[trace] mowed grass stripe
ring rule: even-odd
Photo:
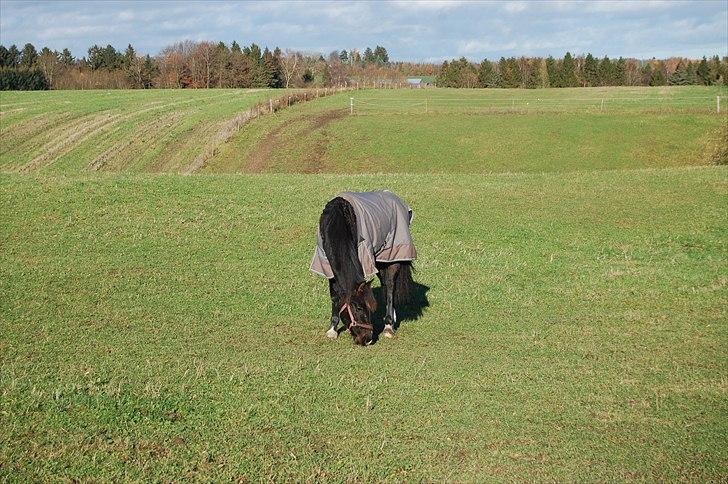
[[[218,92],[198,98],[178,100],[171,102],[128,112],[120,121],[128,121],[137,125],[139,129],[144,130],[147,126],[166,114],[167,110],[179,110],[183,113],[181,127],[192,126],[197,123],[206,122],[209,117],[215,118],[226,115],[226,111],[220,107],[225,106],[233,110],[239,110],[246,109],[259,99],[261,90],[252,90],[248,91],[228,91]],[[93,156],[83,148],[98,150],[97,138],[108,139],[108,133],[101,132],[96,136],[90,136],[86,143],[67,155],[65,162],[58,163],[52,170],[61,173],[86,170],[89,166],[78,166],[78,161],[86,162],[91,157],[91,164],[97,156]],[[186,139],[197,148],[204,142],[206,138],[192,137]],[[155,138],[148,138],[152,145],[169,138],[162,136]],[[177,127],[174,123],[167,127],[163,122],[162,127],[174,132]],[[130,166],[140,166],[139,161],[133,160]],[[180,147],[174,146],[173,150],[177,151]],[[142,165],[143,169],[150,169]],[[77,166],[68,166],[73,163]],[[150,116],[144,116],[147,112]]]
[[[33,170],[46,167],[52,171],[64,173],[88,169],[102,152],[99,147],[112,141],[128,132],[115,129],[123,122],[137,123],[139,129],[144,130],[144,124],[172,110],[185,113],[185,117],[193,122],[216,122],[222,117],[247,109],[259,100],[268,98],[273,91],[259,90],[203,90],[191,92],[158,90],[146,92],[129,91],[94,93],[85,98],[76,93],[57,93],[49,97],[49,103],[24,113],[25,117],[1,118],[4,136],[2,140],[3,148],[0,164],[4,169],[20,169]],[[34,115],[35,110],[40,110],[50,117],[62,110],[70,122],[59,119],[55,129],[28,129],[27,120]],[[193,145],[204,146],[205,138],[191,140]],[[107,122],[96,125],[97,116],[108,116]],[[4,109],[7,97],[3,96],[0,109]],[[66,101],[52,102],[68,94]],[[119,143],[126,144],[129,140],[117,139]],[[11,93],[7,96],[12,99],[18,93]],[[13,140],[23,140],[19,144]]]
[[[39,177],[0,175],[0,207],[5,216],[0,228],[0,313],[2,332],[0,359],[0,473],[7,478],[25,480],[104,478],[108,479],[447,480],[720,480],[728,471],[726,405],[727,194],[725,167],[703,167],[559,174],[304,176],[300,175]],[[402,195],[417,213],[412,231],[419,251],[417,281],[428,287],[429,306],[420,320],[404,323],[395,339],[358,349],[345,337],[333,342],[324,337],[329,311],[326,282],[307,273],[318,215],[326,200],[339,190],[367,190],[387,187]]]

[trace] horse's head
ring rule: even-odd
[[[347,301],[342,304],[340,311],[340,317],[349,329],[355,343],[359,345],[367,345],[371,343],[373,339],[372,313],[376,311],[377,304],[372,291],[370,283],[366,282],[362,282],[350,296]]]

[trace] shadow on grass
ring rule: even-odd
[[[414,282],[408,303],[404,305],[395,306],[397,320],[393,325],[395,331],[399,328],[401,324],[418,320],[423,315],[424,311],[429,305],[427,294],[431,287],[415,282]],[[386,311],[386,296],[381,286],[373,288],[373,292],[377,302],[377,311],[373,314],[373,319],[375,330],[375,335],[379,335],[384,327],[384,319]]]

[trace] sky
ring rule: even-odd
[[[181,40],[237,42],[243,46],[255,42],[263,46],[327,54],[334,50],[383,46],[387,48],[391,60],[437,62],[463,56],[473,61],[512,56],[562,56],[567,51],[573,53],[643,58],[679,56],[698,58],[704,55],[728,55],[728,0],[684,1],[669,0],[613,1],[486,1],[464,0],[296,1],[130,1],[32,1],[0,0],[0,45],[33,43],[39,51],[43,45],[58,51],[67,46],[76,57],[84,56],[91,45],[112,45],[123,50],[130,42],[139,53],[155,55],[166,46]]]

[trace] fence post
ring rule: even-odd
[[[604,101],[603,97],[601,100],[600,112],[601,111],[603,111]]]
[[[720,95],[717,95],[717,107],[716,107],[718,115],[720,112]]]
[[[269,110],[272,115],[273,113],[273,103],[272,98],[269,98]]]
[[[350,97],[350,115],[353,115],[354,103],[354,98],[352,97]]]

